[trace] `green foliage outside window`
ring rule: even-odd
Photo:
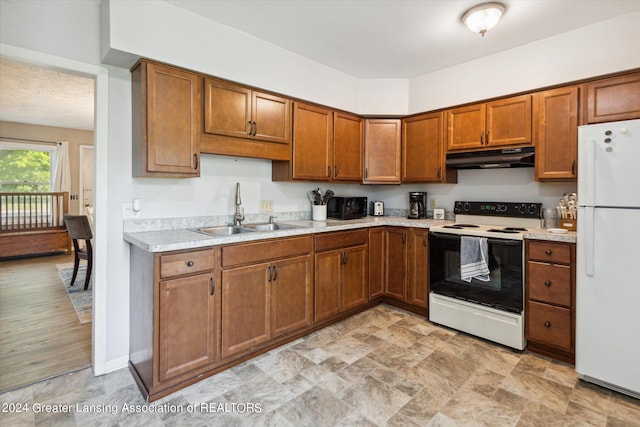
[[[8,150],[4,149],[0,151],[0,192],[50,192],[51,164],[51,156],[49,152],[45,151],[21,150]]]

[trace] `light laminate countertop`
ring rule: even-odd
[[[225,236],[214,236],[199,232],[194,229],[177,229],[150,231],[124,232],[124,240],[148,252],[159,252],[192,249],[275,238],[289,237],[310,234],[357,229],[380,226],[392,226],[426,228],[453,223],[453,221],[444,220],[426,219],[415,220],[396,216],[387,216],[377,217],[369,216],[361,219],[316,221],[307,220],[285,221],[277,221],[277,223],[296,226],[297,228],[282,230],[262,232],[258,231]],[[566,234],[553,234],[544,229],[531,229],[525,233],[524,237],[528,239],[534,239],[575,243],[576,239],[576,232],[570,232]]]

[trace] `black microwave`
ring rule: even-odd
[[[345,220],[348,219],[354,219],[366,217],[368,208],[367,197],[347,196],[335,196],[328,200],[327,207],[327,217],[329,218]]]

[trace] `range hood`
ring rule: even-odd
[[[489,150],[459,153],[446,154],[446,165],[448,168],[461,169],[479,169],[498,168],[521,167],[534,167],[534,157],[535,151],[534,147],[524,147],[520,148],[514,148],[494,150]]]

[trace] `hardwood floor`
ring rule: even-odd
[[[0,261],[0,393],[63,374],[91,366],[91,324],[81,325],[56,269],[58,263],[73,262],[73,255],[56,255],[44,257],[4,261]]]

